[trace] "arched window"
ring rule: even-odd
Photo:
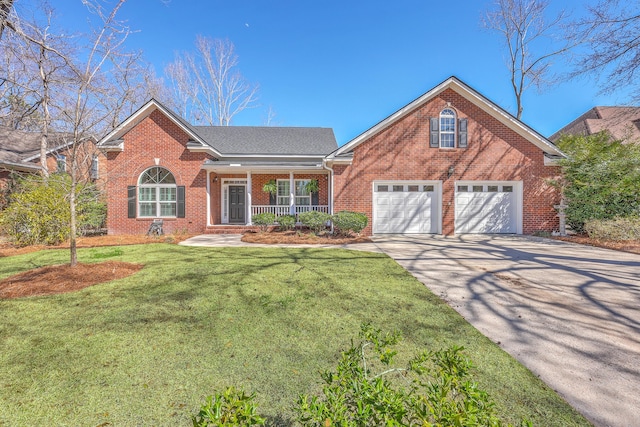
[[[167,169],[160,167],[152,167],[143,172],[140,177],[138,183],[138,213],[139,217],[176,217],[177,211],[177,188],[174,176]]]
[[[440,112],[440,120],[439,139],[441,148],[455,148],[456,122],[456,114],[454,110],[450,108],[446,108]]]

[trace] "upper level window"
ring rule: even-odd
[[[140,217],[176,217],[177,209],[177,188],[174,176],[166,169],[159,167],[152,167],[141,174],[138,184],[138,213]]]
[[[456,120],[456,115],[454,111],[449,108],[445,108],[440,114],[440,136],[439,134],[440,146],[442,148],[455,148]]]
[[[57,172],[66,172],[66,156],[61,154],[60,154],[56,156],[57,168]]]

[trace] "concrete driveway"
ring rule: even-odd
[[[529,237],[503,236],[422,237],[390,236],[374,238],[377,247],[393,258],[435,293],[445,300],[475,327],[526,366],[597,426],[640,426],[640,255],[631,254],[556,241]]]

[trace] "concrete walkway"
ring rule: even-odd
[[[453,237],[431,236],[387,236],[374,238],[374,244],[354,245],[353,249],[382,251],[393,258],[435,293],[445,300],[474,326],[531,370],[597,426],[627,427],[640,425],[640,255],[636,255],[545,239],[509,236],[471,236]],[[238,237],[204,237],[199,241],[190,239],[181,244],[199,244],[205,246],[243,246]]]

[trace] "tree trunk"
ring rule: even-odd
[[[76,196],[77,181],[78,179],[77,175],[76,150],[77,138],[74,142],[73,153],[71,164],[71,185],[69,197],[70,211],[70,263],[71,267],[77,266],[77,250],[76,246],[77,224],[77,214],[76,209],[77,205]]]

